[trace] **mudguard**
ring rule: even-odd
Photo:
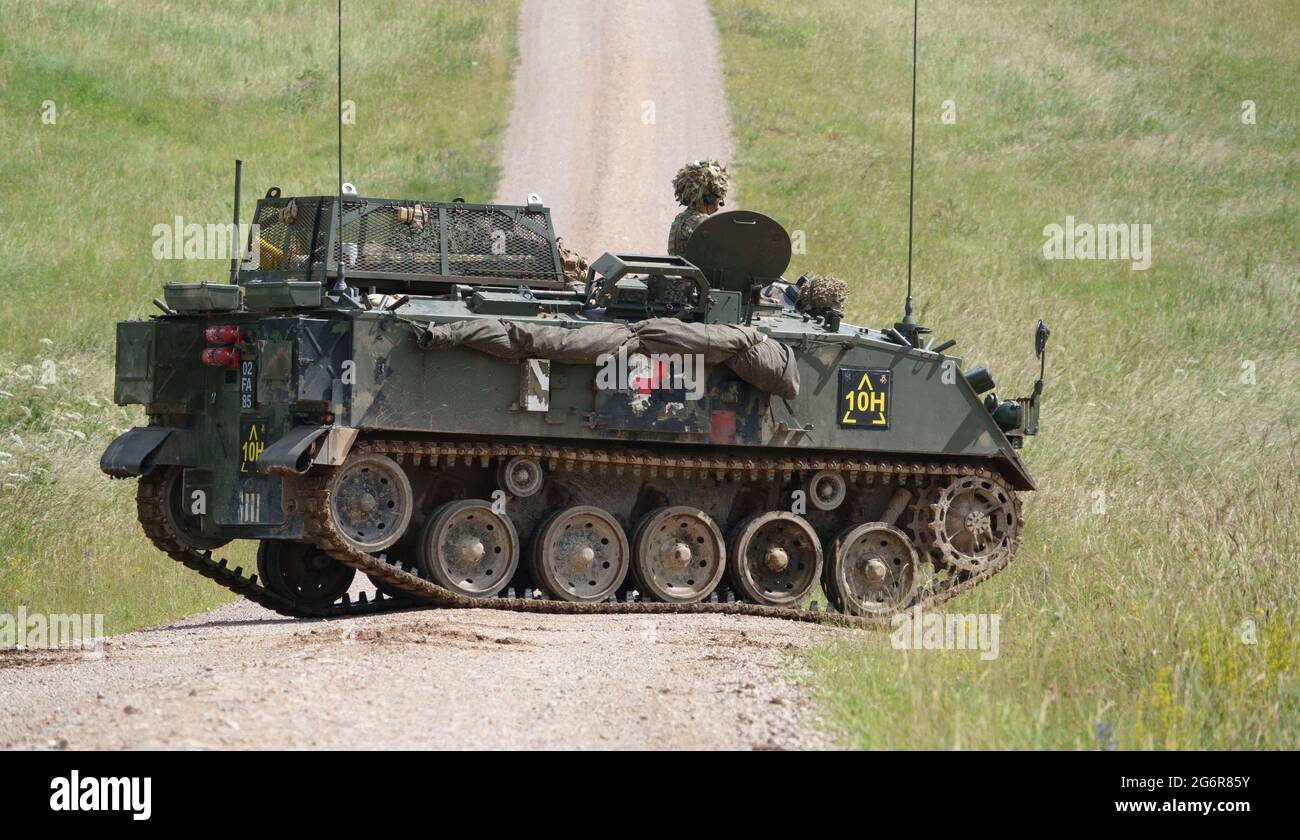
[[[311,445],[330,430],[328,426],[299,426],[291,429],[264,450],[257,458],[257,469],[261,472],[272,474],[282,474],[289,473],[300,474],[306,472],[312,463],[315,452]]]
[[[343,427],[321,426],[299,426],[291,429],[269,446],[258,456],[257,467],[260,472],[280,475],[305,473],[313,464],[337,465],[342,463],[357,434],[357,430]]]
[[[185,431],[164,427],[151,427],[135,427],[117,437],[107,448],[101,458],[100,469],[111,476],[124,477],[147,475],[159,463],[184,465],[182,438]]]

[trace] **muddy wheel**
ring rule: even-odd
[[[648,599],[673,603],[691,603],[703,600],[716,587],[724,572],[726,561],[725,543],[720,530],[709,516],[696,508],[678,506],[661,508],[647,514],[638,526],[634,544],[632,571],[637,589]]]
[[[941,553],[935,545],[935,538],[932,525],[934,513],[933,507],[938,501],[941,486],[935,482],[920,491],[905,512],[906,531],[910,532],[915,546],[922,560],[928,559],[937,566],[943,566]]]
[[[478,598],[495,596],[510,581],[518,565],[519,553],[519,540],[514,526],[508,518],[493,511],[490,502],[483,500],[463,500],[445,504],[434,511],[423,528],[417,548],[417,562],[424,575],[437,584],[460,594]]]
[[[1002,484],[986,477],[966,476],[957,478],[939,492],[937,500],[932,506],[933,516],[931,526],[934,537],[934,544],[944,561],[963,571],[980,572],[1006,562],[1014,550],[1020,528],[1013,493]]]
[[[839,611],[855,615],[886,616],[906,608],[916,590],[918,558],[910,539],[900,529],[874,521],[846,529],[835,540],[823,577],[823,587],[831,604]]]
[[[729,566],[729,577],[733,585],[745,599],[755,603],[777,606],[789,606],[798,603],[809,594],[818,581],[822,565],[822,552],[819,538],[809,523],[795,514],[777,511],[757,515],[743,522],[733,538]]]
[[[281,540],[262,540],[259,546],[257,560],[259,579],[268,590],[298,605],[309,607],[328,607],[344,595],[349,589],[355,576],[355,569],[344,564],[312,545]]]
[[[622,585],[630,565],[631,552],[627,537],[617,520],[602,509],[591,506],[575,506],[557,512],[543,522],[534,538],[532,548],[532,570],[535,578],[556,598],[574,602],[596,602],[605,600]]]
[[[413,496],[410,482],[401,467],[385,455],[362,455],[350,459],[330,478],[330,513],[338,531],[354,548],[367,553],[379,552],[395,543],[403,534],[410,522],[413,508]]]
[[[229,540],[204,537],[201,531],[201,517],[191,514],[186,504],[183,489],[183,469],[179,467],[159,468],[140,478],[137,493],[138,516],[150,536],[179,544],[184,548],[197,551],[213,550],[227,544]]]

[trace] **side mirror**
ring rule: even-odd
[[[1049,329],[1043,321],[1039,320],[1035,332],[1035,352],[1040,361],[1040,369],[1039,376],[1035,383],[1033,400],[1035,405],[1035,409],[1033,427],[1036,434],[1037,424],[1037,401],[1042,392],[1045,373],[1045,348],[1051,333]]]
[[[1035,333],[1035,353],[1037,357],[1042,358],[1049,336],[1050,337],[1051,331],[1042,320],[1039,320]]]

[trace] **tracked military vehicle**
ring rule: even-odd
[[[149,423],[117,437],[101,458],[106,474],[138,480],[138,515],[147,537],[171,557],[247,598],[290,616],[322,616],[418,606],[479,606],[542,611],[745,612],[811,620],[874,621],[917,603],[932,604],[972,587],[1008,565],[1021,539],[1020,493],[1036,486],[1017,450],[1038,428],[1042,375],[1027,398],[999,399],[988,370],[963,364],[909,320],[883,330],[845,324],[837,286],[820,278],[785,279],[791,241],[778,222],[756,211],[719,212],[698,228],[682,256],[605,253],[577,283],[566,282],[549,211],[536,200],[517,206],[358,197],[296,197],[271,190],[256,204],[255,229],[229,283],[166,284],[158,316],[118,324],[115,401],[144,406]],[[215,553],[232,540],[258,540],[257,573],[232,568]],[[369,576],[377,591],[348,597],[357,571]],[[820,586],[835,613],[807,608]]]

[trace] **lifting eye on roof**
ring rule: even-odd
[[[265,195],[266,198],[279,198],[281,195],[281,189],[277,186],[271,186],[267,191]]]
[[[349,182],[345,182],[342,186],[342,192],[347,195],[357,195],[357,191],[354,185]]]

